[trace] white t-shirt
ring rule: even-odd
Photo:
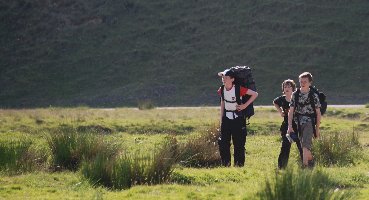
[[[235,86],[234,86],[229,90],[228,90],[224,88],[224,102],[225,110],[231,111],[236,111],[236,104],[237,106],[235,91]],[[232,112],[228,112],[226,111],[225,116],[229,119],[234,119],[238,117],[238,116],[236,113]],[[247,90],[247,88],[241,87],[240,90],[240,97],[242,101],[242,96],[244,96],[246,94]],[[219,92],[221,92],[220,90]]]

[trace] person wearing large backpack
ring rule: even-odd
[[[228,69],[217,74],[222,77],[223,85],[219,88],[218,93],[221,98],[220,109],[220,117],[221,135],[218,140],[219,150],[221,158],[222,165],[227,167],[231,165],[231,156],[230,152],[231,140],[232,140],[234,147],[234,166],[240,167],[244,166],[245,160],[245,150],[246,136],[247,134],[245,118],[242,115],[242,110],[246,109],[257,97],[258,93],[252,90],[245,87],[234,84],[236,73],[232,70]],[[244,103],[237,103],[237,98],[246,98],[245,95],[250,95],[249,99]]]
[[[290,107],[289,103],[290,104],[292,96],[292,92],[295,91],[296,85],[294,81],[290,79],[289,79],[282,81],[282,89],[283,95],[277,97],[273,100],[273,104],[279,113],[280,115],[284,119],[280,127],[280,131],[282,140],[282,144],[278,158],[278,167],[279,169],[283,169],[287,166],[289,158],[290,153],[291,145],[292,142],[296,142],[297,148],[298,148],[301,160],[302,160],[302,153],[303,153],[300,141],[297,136],[295,140],[291,140],[287,137],[286,137],[288,126],[288,114]],[[293,126],[294,132],[297,132],[297,127],[296,123],[293,122]]]
[[[300,88],[293,93],[290,105],[290,109],[288,115],[288,127],[287,134],[290,134],[294,132],[292,124],[292,120],[296,121],[299,136],[303,150],[303,167],[310,167],[314,166],[313,156],[311,152],[312,144],[312,140],[313,136],[318,139],[320,135],[320,129],[321,113],[320,109],[321,105],[319,99],[318,94],[314,92],[310,86],[312,85],[313,77],[310,72],[303,72],[299,77]]]

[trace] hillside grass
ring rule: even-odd
[[[174,109],[157,109],[145,110],[121,108],[117,109],[93,109],[83,107],[75,109],[61,108],[10,110],[0,110],[0,124],[1,144],[7,144],[11,141],[27,137],[27,141],[32,141],[31,148],[36,158],[40,158],[43,164],[29,170],[12,174],[5,171],[0,171],[0,198],[9,199],[67,199],[205,199],[258,199],[257,193],[261,191],[267,180],[272,181],[275,174],[280,172],[277,168],[277,159],[280,147],[279,127],[281,120],[277,112],[270,108],[258,108],[249,128],[251,132],[247,138],[246,149],[246,167],[239,168],[231,167],[193,168],[176,165],[169,181],[165,183],[154,185],[136,185],[126,190],[111,190],[105,187],[93,184],[83,177],[80,171],[66,171],[55,172],[50,167],[53,163],[51,159],[52,152],[47,147],[47,138],[44,134],[52,134],[63,128],[73,128],[83,134],[88,128],[112,145],[133,154],[153,152],[165,139],[168,135],[176,137],[179,143],[190,141],[217,123],[219,110],[214,108]],[[369,193],[369,159],[368,108],[353,109],[331,108],[322,121],[322,135],[346,134],[357,133],[362,147],[362,157],[355,159],[353,164],[346,166],[334,166],[326,167],[318,165],[316,169],[321,171],[327,175],[334,190],[355,192],[355,199],[365,199]],[[290,157],[289,168],[299,168],[297,150],[293,144]]]
[[[136,106],[142,102],[149,102],[157,106],[189,106],[218,105],[218,98],[216,92],[221,83],[216,74],[227,67],[237,65],[248,65],[255,69],[254,74],[260,96],[255,103],[261,105],[269,104],[274,97],[280,94],[280,83],[285,79],[290,78],[296,81],[299,74],[309,70],[314,76],[316,86],[327,94],[328,102],[332,104],[363,104],[368,102],[367,92],[369,71],[367,67],[369,46],[369,34],[367,1],[350,2],[346,1],[273,1],[269,0],[255,1],[226,1],[202,0],[198,1],[146,0],[115,0],[101,1],[97,0],[81,1],[65,0],[51,1],[16,0],[3,2],[0,8],[0,46],[0,86],[0,108],[19,108],[59,106],[78,106],[105,107]]]

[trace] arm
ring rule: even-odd
[[[274,103],[273,103],[278,112],[280,113],[281,117],[284,117],[285,114],[278,104]]]
[[[320,108],[317,108],[316,111],[317,118],[316,121],[316,137],[319,138],[320,136],[320,129],[321,115]]]
[[[248,108],[246,107],[249,105],[257,98],[258,94],[258,93],[252,90],[248,89],[246,93],[248,95],[250,95],[250,97],[246,103],[245,104],[237,105],[236,107],[238,111]]]
[[[288,114],[288,128],[287,133],[290,134],[292,132],[294,132],[293,128],[292,123],[294,112],[294,107],[290,107]]]

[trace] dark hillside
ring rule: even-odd
[[[87,1],[59,0],[14,0],[0,2],[0,107],[22,107],[71,106],[86,105],[99,107],[134,106],[141,100],[151,100],[157,105],[181,106],[186,105],[219,105],[216,91],[220,84],[220,80],[215,74],[227,66],[240,65],[249,65],[255,69],[255,77],[260,95],[256,104],[271,104],[272,99],[280,93],[280,84],[284,78],[292,78],[296,81],[299,74],[304,71],[312,72],[316,80],[315,84],[328,95],[328,102],[334,104],[356,104],[369,102],[369,67],[369,1],[274,1],[270,0],[250,1],[190,0],[186,1],[164,0],[91,0]]]

